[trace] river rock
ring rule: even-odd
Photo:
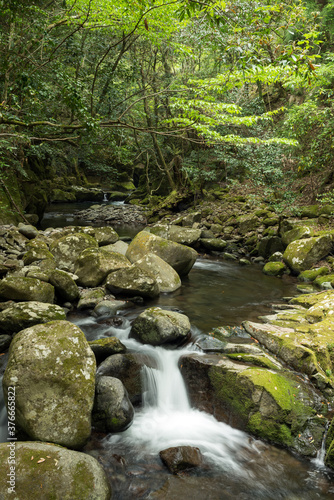
[[[126,390],[121,381],[117,378],[106,376],[102,376],[97,379],[94,405],[92,415],[93,423],[95,430],[106,433],[113,432],[120,432],[126,430],[132,423],[134,415],[134,410]]]
[[[197,467],[201,465],[203,460],[202,455],[199,448],[190,446],[179,446],[177,447],[173,447],[160,451],[159,455],[162,461],[173,474],[177,474],[182,471],[191,469]]]
[[[197,229],[182,227],[175,225],[171,225],[169,228],[169,235],[168,239],[175,242],[186,245],[190,246],[194,246],[200,238],[201,234],[201,229]]]
[[[102,338],[87,342],[94,353],[94,354],[98,363],[103,362],[106,358],[115,354],[124,353],[126,352],[126,348],[117,337],[108,337],[106,338]]]
[[[77,285],[70,274],[64,271],[57,269],[52,271],[49,278],[50,283],[54,286],[57,296],[65,301],[69,301],[71,302],[75,300],[79,297],[79,290]]]
[[[228,243],[224,240],[220,238],[200,238],[199,242],[201,246],[210,251],[222,251],[226,248],[227,244]]]
[[[134,404],[141,402],[143,389],[142,385],[141,376],[142,367],[149,362],[146,357],[145,359],[139,353],[127,353],[125,354],[115,354],[110,356],[101,363],[97,371],[97,377],[102,376],[115,377],[121,380],[127,391],[131,402]]]
[[[129,306],[129,302],[125,301],[118,300],[112,299],[107,299],[109,300],[104,300],[98,303],[94,308],[94,314],[99,317],[108,317],[116,315],[119,310],[125,309]]]
[[[131,265],[130,261],[124,256],[115,252],[110,252],[95,248],[90,248],[83,251],[79,256],[75,264],[75,273],[78,277],[78,281],[79,285],[87,287],[95,287],[100,285],[107,276],[110,273],[119,269],[130,267]]]
[[[270,276],[281,276],[288,271],[288,270],[286,266],[283,262],[267,262],[264,266],[262,270],[263,273]]]
[[[67,271],[74,272],[76,260],[83,251],[89,248],[97,248],[99,243],[90,235],[77,232],[79,233],[69,234],[62,237],[51,244],[50,251],[54,256],[58,267],[63,270]]]
[[[312,229],[306,225],[304,225],[296,224],[295,226],[290,229],[285,231],[283,227],[281,232],[282,236],[282,240],[284,244],[286,246],[295,241],[302,239],[308,238],[312,236]]]
[[[258,254],[266,259],[267,259],[273,254],[276,252],[283,252],[285,247],[280,237],[276,236],[266,236],[261,239],[257,247]]]
[[[145,231],[139,232],[130,244],[126,254],[127,258],[132,262],[135,262],[143,257],[148,253],[151,252],[157,255],[169,264],[181,276],[189,273],[197,258],[198,254],[194,249],[159,237]]]
[[[325,419],[318,415],[322,407],[320,399],[311,389],[308,385],[291,373],[266,369],[245,364],[237,363],[218,354],[204,355],[191,354],[181,357],[181,370],[186,382],[191,401],[195,407],[213,414],[217,419],[279,445],[288,447],[306,456],[314,456],[321,445]],[[312,440],[308,439],[311,434]]]
[[[89,455],[47,443],[37,442],[21,442],[17,441],[9,447],[7,442],[0,444],[0,460],[3,465],[0,480],[1,499],[5,500],[20,499],[31,499],[48,500],[52,499],[73,500],[109,500],[111,496],[110,488],[104,470],[96,459]],[[14,490],[10,490],[9,475],[13,470],[13,466],[10,461],[11,453],[14,453],[16,473]]]
[[[312,267],[312,265],[316,263],[330,253],[333,247],[333,242],[332,235],[327,234],[322,236],[315,237],[304,239],[300,239],[289,244],[286,249],[283,256],[284,262],[297,274]]]
[[[131,296],[140,296],[149,298],[153,298],[159,295],[159,287],[154,276],[136,265],[132,265],[132,266],[118,270],[109,274],[108,275],[105,284],[108,290],[116,294],[123,294]]]
[[[158,307],[153,307],[147,309],[138,316],[132,324],[131,335],[142,342],[152,345],[161,345],[165,343],[176,342],[180,342],[186,339],[190,332],[190,323],[188,317],[182,314],[172,311],[162,309]]]
[[[23,277],[5,277],[0,282],[0,298],[5,300],[28,301],[35,301],[49,303],[54,303],[54,287],[50,284],[35,278]]]
[[[29,302],[24,302],[14,303],[4,310],[0,312],[0,331],[4,333],[13,334],[37,324],[46,323],[53,320],[66,320],[66,315],[63,309],[57,305],[53,304],[45,303],[34,301]]]
[[[99,303],[105,299],[106,293],[105,289],[101,287],[91,289],[86,289],[80,290],[80,296],[79,301],[77,307],[78,310],[93,308],[95,308]]]
[[[156,255],[152,253],[149,253],[137,261],[136,265],[150,274],[154,276],[157,282],[160,292],[165,293],[173,292],[174,291],[181,287],[181,280],[179,276],[175,270],[166,262]]]
[[[32,439],[42,441],[50,441],[71,448],[79,449],[84,446],[91,433],[91,413],[94,401],[96,364],[94,355],[88,344],[82,331],[75,325],[66,321],[53,321],[48,323],[34,326],[17,333],[11,344],[8,363],[3,380],[5,398],[6,402],[9,388],[15,386],[16,419],[16,426]]]
[[[38,236],[39,232],[35,226],[28,224],[19,223],[18,227],[18,231],[24,236],[30,240],[35,238]]]
[[[116,243],[119,238],[119,237],[116,231],[112,228],[108,226],[103,226],[105,227],[99,227],[94,229],[94,236],[99,246],[103,246]]]
[[[117,241],[117,242],[113,244],[107,245],[103,248],[106,251],[110,251],[115,252],[121,254],[125,256],[128,248],[129,244],[124,241],[120,240]]]
[[[42,246],[38,248],[37,247],[31,248],[23,255],[23,261],[25,266],[28,265],[32,264],[33,262],[48,259],[54,259],[53,255],[51,253],[48,249],[43,246]]]

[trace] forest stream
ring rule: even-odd
[[[151,362],[142,371],[144,392],[141,406],[136,408],[135,418],[131,426],[124,432],[106,435],[94,432],[84,450],[99,460],[106,472],[113,489],[113,499],[121,500],[146,498],[175,500],[181,498],[197,500],[209,499],[268,500],[297,500],[334,499],[333,473],[323,465],[323,450],[319,450],[317,458],[306,460],[255,438],[222,422],[218,422],[213,416],[191,407],[179,367],[182,354],[193,352],[198,354],[202,351],[196,344],[204,333],[208,334],[214,328],[228,325],[237,329],[232,342],[251,342],[238,327],[243,320],[257,320],[258,316],[269,313],[273,303],[282,302],[283,297],[295,295],[295,283],[290,279],[282,280],[264,275],[257,265],[242,267],[238,264],[201,256],[197,261],[188,276],[182,280],[182,287],[174,293],[162,294],[156,299],[118,313],[118,319],[113,326],[81,311],[70,313],[67,319],[80,327],[89,340],[110,336],[117,336],[130,352],[139,353]],[[182,312],[188,316],[192,325],[191,338],[188,343],[177,349],[170,349],[142,344],[129,337],[132,320],[149,305],[153,305]],[[174,475],[170,474],[160,460],[158,451],[179,445],[188,445],[199,448],[204,458],[204,465],[191,472]],[[6,423],[4,404],[1,400],[1,426],[5,429]]]

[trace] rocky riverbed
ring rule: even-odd
[[[95,466],[88,466],[80,452],[90,436],[92,428],[103,433],[121,431],[131,427],[135,406],[141,401],[143,389],[139,384],[142,367],[155,363],[133,353],[119,340],[107,333],[115,322],[123,321],[116,313],[164,293],[171,293],[181,286],[181,278],[189,273],[200,251],[210,252],[249,266],[252,261],[263,262],[264,273],[269,273],[267,264],[280,264],[279,277],[292,273],[311,283],[313,293],[301,295],[277,306],[274,314],[263,317],[261,323],[244,321],[242,334],[248,341],[239,343],[223,325],[196,343],[201,355],[195,352],[182,355],[181,370],[194,406],[213,414],[219,421],[232,422],[235,427],[308,457],[314,457],[321,446],[334,398],[333,358],[334,330],[334,293],[331,274],[333,241],[330,217],[319,208],[312,210],[312,217],[281,219],[261,208],[253,212],[244,202],[236,210],[249,210],[241,216],[224,213],[220,224],[201,212],[189,212],[177,217],[171,216],[139,233],[129,245],[120,239],[112,227],[70,227],[40,231],[29,225],[2,226],[0,242],[0,344],[4,361],[9,357],[3,383],[6,402],[15,391],[17,444],[16,451],[20,468],[19,495],[29,487],[35,495],[42,477],[47,489],[50,476],[54,489],[62,478],[59,464],[77,463],[83,475],[69,472],[66,482],[73,498],[109,498],[110,490],[103,470],[94,457]],[[183,314],[154,307],[144,310],[130,326],[130,336],[137,342],[154,346],[184,344],[191,336],[189,319]],[[80,328],[66,319],[69,312],[87,310],[99,321],[106,335],[89,343]],[[183,468],[201,467],[202,460],[194,450],[175,450],[162,456],[171,458],[168,467],[174,473]],[[334,425],[327,434],[325,463],[334,468]],[[0,445],[0,452],[5,464],[8,451],[5,445]],[[44,443],[55,443],[51,452],[43,449]],[[62,456],[56,445],[69,449]],[[91,467],[90,474],[84,473],[85,467]],[[176,457],[184,455],[178,466]]]

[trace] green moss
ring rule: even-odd
[[[255,412],[250,418],[247,426],[249,431],[257,436],[282,445],[287,446],[291,446],[293,443],[293,438],[291,433],[291,429],[285,424],[279,423],[273,420],[263,419],[260,412]]]
[[[303,281],[310,282],[314,281],[317,277],[322,276],[323,276],[329,273],[329,269],[325,266],[321,266],[323,267],[312,269],[306,270],[301,272],[298,277],[298,280]]]
[[[241,353],[227,353],[226,356],[231,359],[245,363],[263,367],[265,368],[277,370],[277,365],[274,364],[270,359],[265,356],[260,355],[256,356],[251,354]],[[214,336],[217,338],[217,335]]]

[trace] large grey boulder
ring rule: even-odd
[[[88,234],[80,233],[69,234],[62,237],[51,244],[50,250],[55,258],[58,268],[67,271],[74,272],[76,260],[82,251],[88,248],[97,248],[98,246],[97,240]]]
[[[115,252],[104,251],[103,249],[90,248],[83,251],[79,256],[75,264],[75,273],[78,277],[78,283],[82,286],[95,287],[101,284],[110,272],[116,271],[123,268],[130,267],[131,263],[125,256]]]
[[[326,235],[304,239],[301,239],[294,241],[288,245],[283,255],[283,260],[294,272],[299,273],[304,270],[309,269],[316,263],[330,253],[333,247],[333,238],[331,234],[326,234]]]
[[[54,303],[54,287],[50,284],[36,278],[26,277],[5,277],[0,282],[0,299],[20,301],[35,301],[49,303]]]
[[[116,294],[123,294],[133,296],[139,295],[140,296],[149,298],[153,298],[159,295],[159,288],[156,280],[153,275],[136,265],[132,265],[131,267],[120,269],[112,273],[108,274],[105,284],[108,290]]]
[[[142,342],[153,345],[160,345],[171,342],[179,342],[186,339],[190,332],[190,323],[188,317],[182,314],[172,311],[164,310],[158,307],[153,307],[147,309],[136,318],[132,324],[131,335]]]
[[[25,499],[54,500],[110,500],[111,492],[104,470],[97,460],[90,455],[68,449],[48,443],[40,442],[17,442],[9,444],[5,443],[0,443],[0,461],[2,465],[2,473],[0,477],[1,500]],[[11,454],[15,457],[15,474],[10,460]],[[11,474],[15,487],[11,488]]]
[[[145,231],[141,231],[131,242],[126,253],[127,258],[132,262],[135,262],[143,257],[150,252],[155,254],[168,263],[180,276],[188,274],[195,262],[198,255],[195,250],[187,246],[170,241]]]
[[[172,292],[176,290],[181,287],[181,280],[179,276],[175,270],[166,262],[162,259],[153,253],[149,253],[135,263],[139,267],[154,276],[157,282],[160,292],[167,293]]]
[[[99,245],[99,246],[103,246],[116,243],[117,242],[119,238],[117,233],[112,227],[108,226],[103,226],[105,227],[99,227],[94,229],[94,236]]]
[[[49,282],[54,286],[57,296],[65,301],[69,301],[71,302],[75,300],[79,297],[79,291],[78,287],[76,283],[70,274],[64,271],[57,269],[52,271],[49,277]]]
[[[13,303],[7,308],[0,312],[0,332],[7,334],[11,334],[16,333],[24,329],[35,325],[49,322],[55,320],[66,320],[66,315],[63,309],[58,305],[33,301],[29,302],[25,302]]]
[[[34,440],[53,442],[70,448],[79,449],[85,444],[91,434],[91,413],[94,401],[96,364],[94,355],[88,344],[82,331],[75,325],[66,321],[53,321],[48,323],[33,326],[18,333],[11,344],[8,363],[3,380],[3,385],[6,402],[9,388],[15,387],[16,419],[16,427]]]
[[[111,432],[120,432],[126,430],[132,423],[134,415],[134,410],[126,390],[122,382],[117,378],[102,376],[97,379],[96,387],[95,400],[92,415],[93,425],[97,431],[108,433]]]

